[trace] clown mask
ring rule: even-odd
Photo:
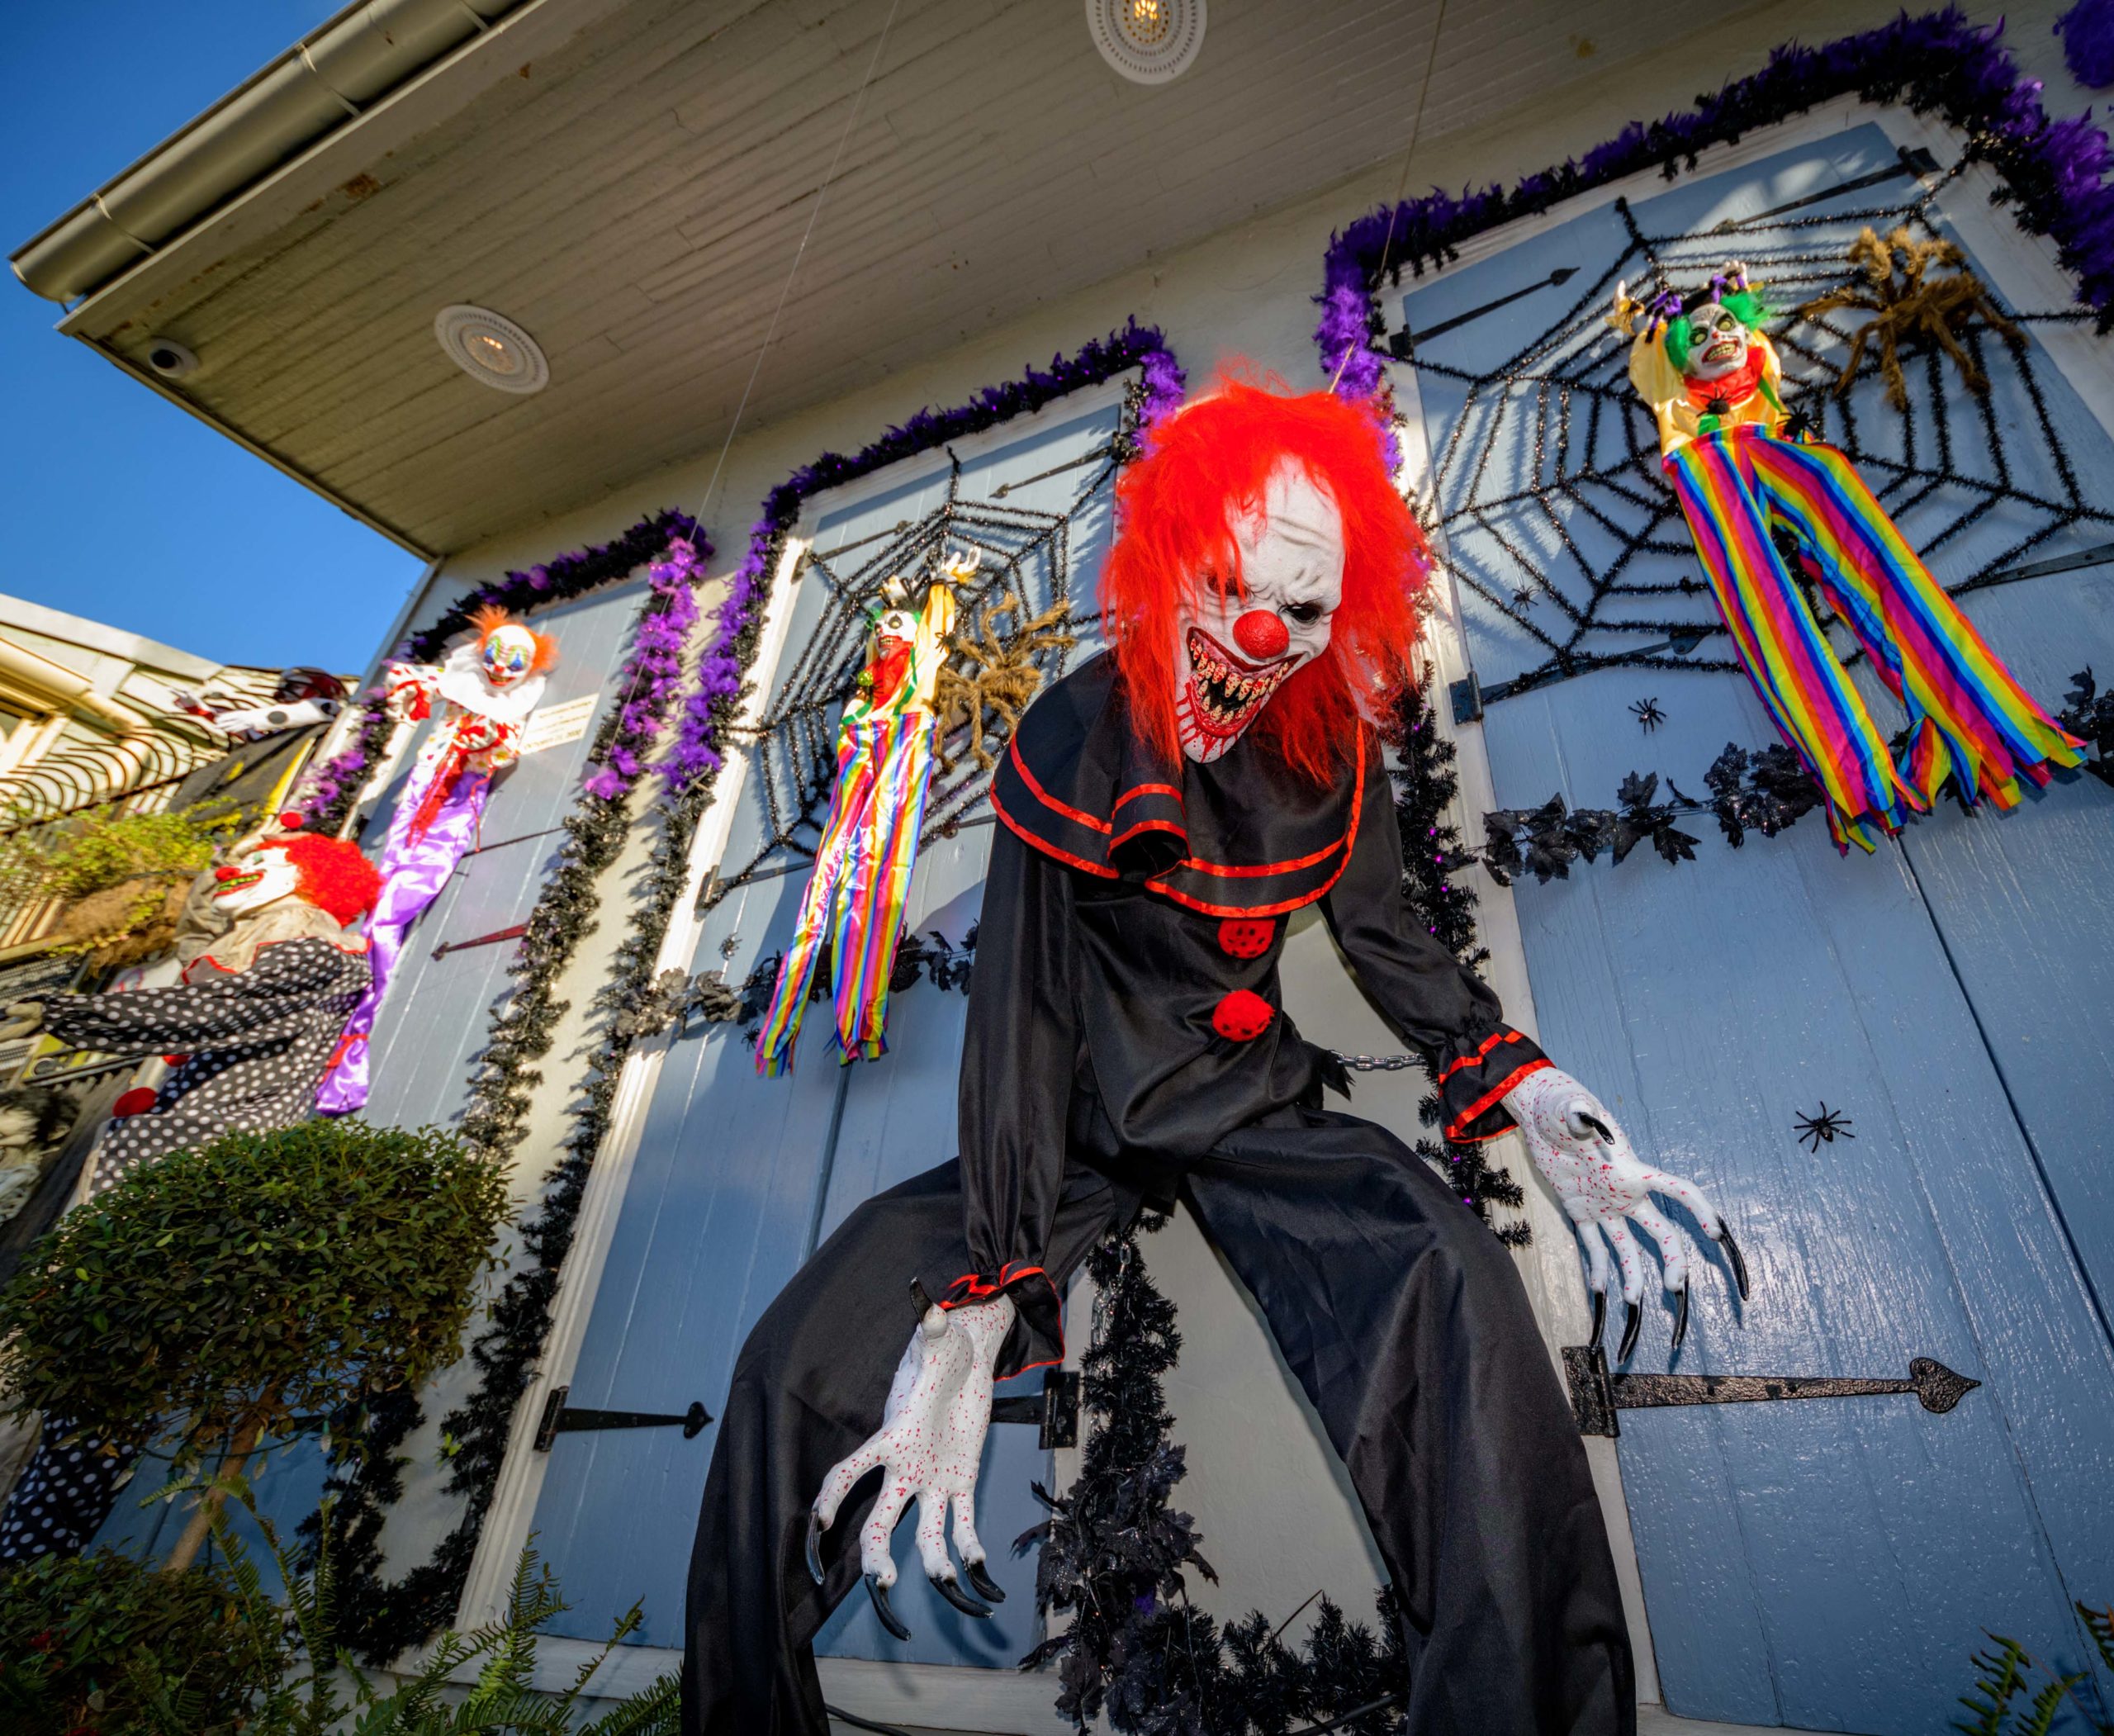
[[[298,885],[298,872],[283,849],[258,846],[244,852],[233,861],[216,870],[216,887],[211,897],[221,913],[236,918],[255,913],[268,905],[295,894]]]
[[[1334,502],[1300,467],[1287,462],[1271,475],[1261,510],[1236,520],[1232,527],[1240,562],[1238,581],[1201,576],[1180,614],[1177,726],[1186,757],[1208,764],[1230,749],[1279,687],[1296,670],[1323,654],[1329,643],[1333,614],[1341,600],[1345,551],[1341,516]]]
[[[1714,299],[1695,308],[1685,319],[1689,334],[1686,354],[1679,365],[1686,378],[1705,383],[1715,382],[1737,372],[1745,362],[1751,339],[1748,329],[1732,310]]]
[[[495,628],[485,638],[479,656],[485,678],[494,689],[504,689],[516,684],[531,672],[538,650],[533,633],[527,628],[514,623]]]

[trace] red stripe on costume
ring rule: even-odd
[[[1498,1044],[1522,1041],[1520,1034],[1515,1031],[1500,1031],[1485,1041],[1472,1054],[1458,1058],[1440,1072],[1435,1083],[1442,1084],[1457,1070],[1480,1063]]]
[[[1149,819],[1138,823],[1112,839],[1109,847],[1112,851],[1141,832],[1155,830],[1168,832],[1187,842],[1187,832],[1175,822],[1162,819]]]
[[[1112,830],[1110,822],[1096,818],[1054,798],[1040,785],[1019,754],[1017,736],[1009,745],[1009,757],[1014,767],[1034,796],[1045,805],[1074,822],[1106,835]]]
[[[1131,801],[1149,794],[1164,794],[1178,802],[1183,799],[1183,793],[1178,786],[1160,783],[1152,783],[1135,786],[1117,798],[1112,805],[1112,813]]]
[[[1120,878],[1116,869],[1093,863],[1059,848],[1023,826],[1005,810],[994,783],[988,793],[992,806],[1002,823],[1031,848],[1085,872],[1103,878]]]
[[[1453,1143],[1481,1143],[1496,1137],[1504,1131],[1480,1136],[1467,1136],[1466,1130],[1523,1079],[1553,1065],[1546,1059],[1539,1059],[1523,1065],[1448,1125],[1443,1137]]]

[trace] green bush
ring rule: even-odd
[[[0,875],[22,895],[73,900],[146,876],[191,877],[209,865],[216,844],[236,836],[249,818],[247,810],[222,802],[153,813],[126,813],[115,807],[92,810],[60,823],[15,834],[0,853]]]
[[[10,1736],[220,1736],[245,1729],[273,1694],[290,1658],[277,1610],[245,1596],[230,1574],[213,1568],[169,1577],[109,1550],[73,1558],[46,1557],[0,1574],[0,1732]]]
[[[229,1134],[202,1150],[170,1155],[68,1215],[0,1292],[0,1378],[23,1408],[95,1419],[117,1438],[150,1439],[160,1418],[184,1416],[194,1444],[329,1412],[374,1392],[419,1384],[457,1355],[478,1274],[494,1264],[491,1244],[507,1206],[501,1166],[443,1130],[397,1131],[351,1121],[315,1120],[273,1132]]]

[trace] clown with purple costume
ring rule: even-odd
[[[373,983],[348,1022],[316,1099],[320,1112],[343,1115],[363,1108],[368,1092],[368,1041],[391,973],[410,929],[444,887],[458,862],[475,845],[494,777],[520,757],[523,727],[541,699],[557,653],[556,641],[488,605],[471,617],[477,637],[458,645],[439,666],[391,663],[384,676],[389,712],[401,721],[419,723],[438,714],[439,722],[419,754],[397,804],[377,866],[385,883],[369,924]]]

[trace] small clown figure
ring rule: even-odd
[[[456,647],[439,666],[391,663],[384,675],[390,714],[413,723],[438,716],[396,806],[378,864],[385,886],[371,923],[372,984],[348,1025],[329,1073],[317,1095],[316,1107],[325,1114],[348,1113],[364,1107],[368,1089],[368,1038],[391,973],[409,930],[437,896],[464,855],[474,847],[494,777],[519,758],[523,727],[543,695],[547,671],[557,663],[557,643],[498,608],[486,605],[470,617],[475,636]]]
[[[139,1088],[121,1097],[96,1148],[89,1191],[100,1195],[174,1152],[202,1147],[226,1133],[266,1131],[306,1121],[344,1022],[369,984],[367,942],[343,932],[375,904],[380,876],[352,842],[287,829],[247,842],[213,872],[213,901],[230,925],[185,967],[180,985],[102,994],[59,994],[7,1007],[7,1036],[43,1031],[69,1044],[126,1055],[180,1052],[157,1089]],[[45,1416],[42,1446],[25,1470],[0,1520],[0,1566],[83,1548],[102,1523],[137,1451],[104,1441],[91,1418]]]
[[[974,576],[980,562],[974,553],[950,552],[917,612],[908,607],[908,589],[898,575],[884,586],[857,687],[842,713],[838,740],[837,780],[793,938],[784,956],[756,1047],[757,1071],[764,1077],[778,1077],[790,1065],[808,989],[825,942],[834,956],[836,1027],[842,1062],[883,1055],[889,981],[917,856],[934,749],[933,696],[957,610],[953,587]]]
[[[1799,434],[1782,401],[1780,361],[1761,326],[1768,304],[1736,261],[1685,299],[1669,290],[1644,303],[1619,282],[1609,325],[1632,340],[1628,374],[1657,420],[1664,464],[1737,653],[1775,724],[1822,790],[1836,844],[1871,849],[1915,811],[1927,811],[1949,776],[1969,804],[1985,795],[2002,809],[2018,804],[2020,777],[2045,785],[2052,766],[2076,766],[2079,747],[2020,685],[1928,571],[1842,452]],[[1856,639],[1909,719],[1905,746],[1894,755],[1786,567],[1779,541],[1794,547],[1803,572]]]

